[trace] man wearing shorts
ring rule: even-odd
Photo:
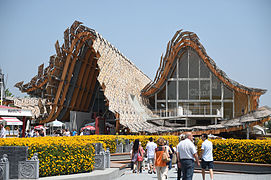
[[[150,136],[149,141],[146,146],[147,156],[147,161],[149,165],[149,170],[148,172],[149,174],[156,173],[155,171],[154,164],[154,159],[155,149],[157,148],[157,144],[153,142],[153,138],[151,137]]]
[[[201,137],[204,142],[202,143],[201,150],[201,155],[202,159],[201,163],[202,173],[203,180],[205,180],[205,169],[208,167],[210,174],[210,176],[211,180],[213,180],[213,170],[214,166],[213,161],[213,146],[212,142],[208,140],[208,135],[203,133]]]

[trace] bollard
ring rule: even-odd
[[[108,147],[105,153],[105,157],[106,163],[105,162],[106,165],[105,166],[106,168],[110,168],[110,151]]]
[[[3,154],[3,156],[0,160],[0,179],[3,180],[9,180],[9,163],[7,154]]]
[[[33,157],[29,160],[23,161],[19,161],[18,168],[18,178],[21,179],[39,179],[39,163],[38,154],[36,153],[34,153]]]

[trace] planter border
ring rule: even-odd
[[[271,174],[271,164],[266,164],[252,163],[234,162],[216,161],[214,161],[214,171],[218,171],[233,172],[239,173],[258,174]],[[201,167],[197,167],[196,165],[195,169],[201,169]]]

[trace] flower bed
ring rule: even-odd
[[[213,143],[213,150],[214,160],[216,161],[237,162],[256,163],[260,163],[271,164],[271,140],[245,140],[229,139],[225,140],[221,139],[217,139],[215,140],[211,140]],[[198,146],[198,151],[200,151],[202,141],[199,141]]]
[[[39,167],[39,173],[40,177],[51,176],[76,173],[89,172],[93,170],[94,164],[94,146],[91,144],[95,142],[88,138],[72,137],[39,137],[35,138],[12,138],[0,139],[0,146],[28,146],[29,160],[36,151],[40,160]]]
[[[28,146],[29,159],[33,156],[33,153],[37,152],[40,162],[40,170],[39,168],[40,177],[87,172],[92,171],[94,166],[94,156],[95,156],[93,143],[102,142],[104,148],[110,148],[110,152],[114,153],[116,149],[116,139],[123,143],[126,138],[132,141],[138,138],[141,142],[143,147],[145,148],[149,138],[153,137],[155,143],[160,136],[151,136],[113,135],[92,135],[88,136],[62,137],[49,137],[27,138],[0,138],[0,146]],[[271,164],[271,140],[244,140],[228,139],[226,140],[212,140],[214,148],[214,160],[217,161],[240,162],[245,162],[264,163]],[[162,136],[174,146],[178,144],[179,140],[178,136]],[[198,150],[200,151],[202,141],[198,141]]]

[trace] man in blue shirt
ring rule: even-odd
[[[73,128],[72,135],[72,136],[76,136],[77,135],[77,131],[74,129]]]

